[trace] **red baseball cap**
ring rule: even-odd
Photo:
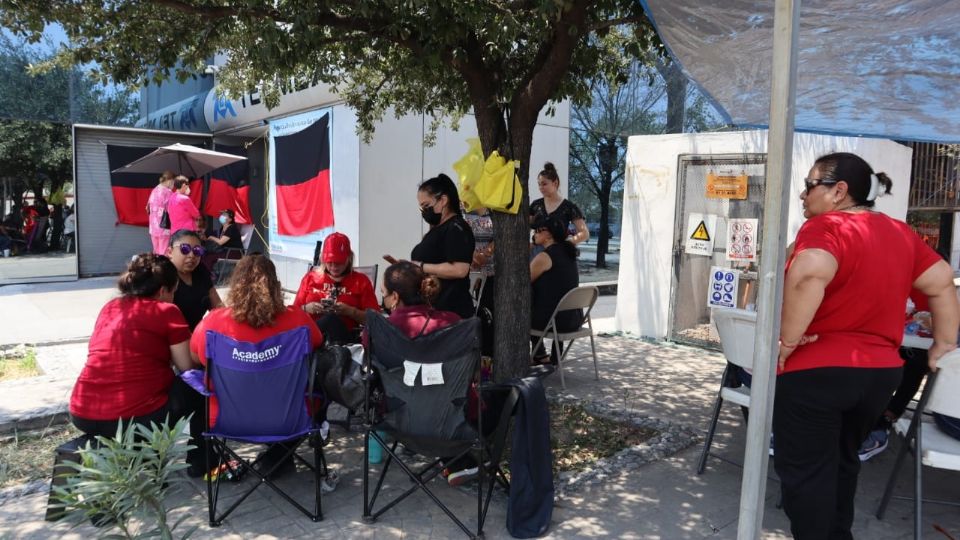
[[[322,254],[321,259],[323,263],[343,264],[347,262],[352,254],[350,242],[347,236],[341,233],[335,232],[327,236],[322,247]]]

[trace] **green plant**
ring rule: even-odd
[[[189,420],[185,417],[173,425],[152,423],[149,427],[133,423],[125,429],[119,422],[117,433],[113,438],[97,437],[99,448],[88,445],[79,451],[80,459],[78,463],[68,463],[72,470],[64,486],[54,488],[67,513],[79,522],[89,519],[103,528],[104,538],[149,538],[174,539],[173,533],[188,516],[184,516],[171,526],[167,522],[167,515],[170,509],[166,507],[164,500],[169,488],[184,480],[176,472],[186,468],[183,459],[189,447],[184,432]],[[193,527],[179,538],[188,538],[197,528]],[[118,529],[120,534],[108,534]]]

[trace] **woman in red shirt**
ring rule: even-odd
[[[942,355],[955,348],[960,315],[951,268],[904,223],[870,210],[881,190],[889,193],[893,182],[883,173],[875,173],[863,159],[850,153],[835,153],[818,158],[805,180],[806,188],[801,195],[806,221],[798,233],[794,250],[787,263],[783,300],[777,384],[773,423],[776,470],[782,482],[783,505],[791,523],[791,531],[796,538],[850,538],[859,466],[858,448],[900,381],[903,363],[897,352],[903,335],[903,309],[912,286],[927,295],[934,322],[934,343],[929,352],[931,370]]]
[[[73,389],[69,407],[73,424],[86,434],[111,437],[116,434],[118,421],[148,425],[153,422],[164,423],[169,415],[171,423],[190,413],[202,414],[202,400],[195,399],[198,394],[176,377],[171,365],[185,371],[194,367],[188,348],[190,333],[183,315],[172,301],[178,283],[177,270],[165,256],[145,253],[135,256],[119,279],[118,286],[121,296],[108,302],[101,310],[89,342],[87,360]],[[189,452],[187,460],[194,475],[202,474],[203,455],[197,450]],[[199,434],[190,443],[199,446]]]
[[[353,270],[353,254],[348,237],[344,234],[334,232],[326,238],[322,247],[321,258],[322,265],[309,271],[302,279],[293,305],[302,309],[312,316],[328,342],[335,343],[357,343],[360,337],[355,331],[365,320],[367,309],[379,310],[373,287],[368,276]]]

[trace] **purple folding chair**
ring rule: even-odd
[[[314,458],[312,464],[295,452],[305,438],[320,438],[320,430],[307,407],[307,400],[312,394],[314,372],[309,330],[302,326],[255,343],[240,341],[210,330],[206,331],[206,351],[207,367],[204,388],[213,390],[207,392],[207,429],[203,434],[219,457],[218,471],[225,459],[241,463],[241,470],[253,473],[256,481],[221,514],[217,516],[217,502],[222,474],[208,474],[207,479],[210,526],[216,527],[258,487],[264,483],[314,521],[322,521],[321,500],[321,481],[328,472],[320,441],[313,440]],[[315,485],[315,498],[312,511],[304,507],[272,481],[271,476],[284,462],[291,459],[301,462],[313,472]],[[286,443],[283,458],[266,467],[259,457],[251,463],[243,459],[228,445],[228,441],[265,444]],[[210,400],[215,395],[220,409],[212,427],[209,418]],[[212,464],[208,462],[206,470],[211,471]],[[183,377],[189,384],[191,375]]]

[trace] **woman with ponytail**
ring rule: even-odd
[[[385,271],[381,287],[382,299],[382,308],[389,314],[388,321],[412,338],[427,334],[446,327],[459,321],[460,317],[454,312],[436,309],[432,306],[441,291],[441,284],[436,277],[425,274],[418,265],[409,261],[401,261],[389,266]]]
[[[891,192],[892,183],[885,173],[876,173],[861,157],[848,153],[835,153],[819,157],[809,172],[801,197],[806,221],[800,229],[786,267],[773,424],[775,469],[781,480],[783,506],[791,522],[791,531],[796,538],[850,538],[859,466],[858,449],[900,382],[903,362],[898,353],[904,327],[904,308],[912,287],[928,297],[933,319],[934,344],[929,351],[930,368],[935,370],[936,360],[956,347],[960,310],[954,289],[952,269],[904,223],[872,210],[877,197]]]

